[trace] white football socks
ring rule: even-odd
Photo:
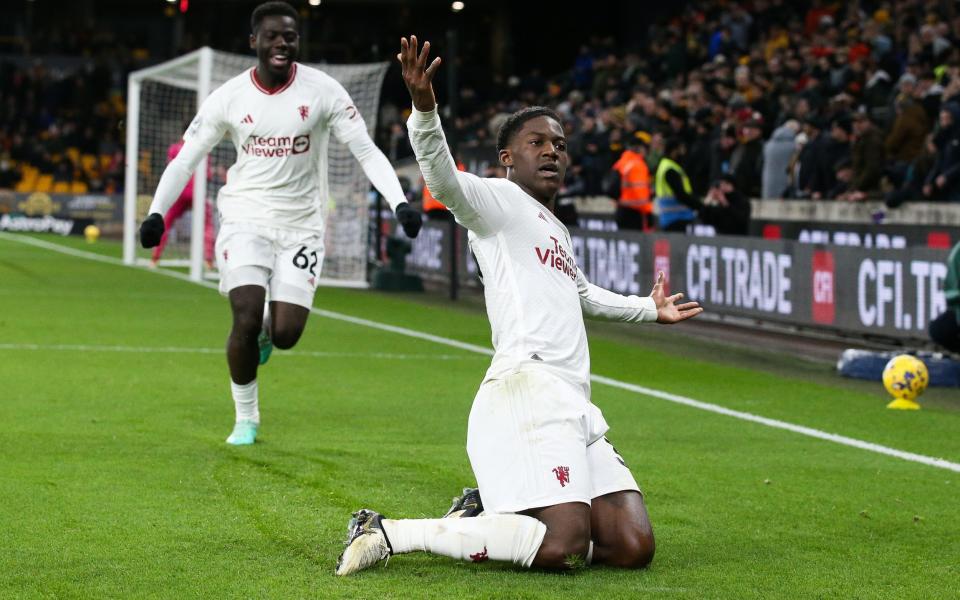
[[[257,378],[247,384],[241,385],[235,383],[231,380],[231,389],[236,411],[236,421],[251,421],[257,424],[261,423],[258,404],[258,389]]]
[[[426,519],[382,520],[384,531],[394,554],[424,551],[457,559],[478,562],[485,560],[508,561],[527,567],[531,565],[540,547],[547,529],[541,521],[527,516],[511,514],[498,514],[471,518],[451,519]]]

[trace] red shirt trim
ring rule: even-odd
[[[297,64],[293,63],[291,67],[289,79],[284,83],[278,87],[271,90],[260,81],[256,73],[256,66],[250,70],[251,81],[258,90],[267,95],[275,95],[280,93],[287,89],[294,81],[297,69]]]

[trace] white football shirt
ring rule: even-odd
[[[498,378],[522,368],[546,369],[583,390],[589,399],[589,355],[583,315],[604,319],[635,322],[656,320],[657,310],[653,298],[625,297],[590,284],[576,265],[569,231],[550,211],[516,184],[506,179],[484,178],[458,171],[447,147],[437,112],[422,113],[415,110],[407,122],[411,142],[427,184],[433,195],[450,209],[457,221],[469,230],[468,240],[482,273],[487,311],[491,326],[495,354],[485,380]]]
[[[227,134],[237,151],[237,160],[229,169],[226,183],[219,192],[217,206],[223,223],[248,222],[277,227],[314,230],[323,228],[323,203],[328,197],[327,168],[327,148],[331,131],[341,142],[348,143],[361,137],[368,138],[365,122],[343,86],[333,78],[319,70],[295,63],[291,68],[290,79],[282,86],[271,91],[261,86],[254,67],[231,79],[217,89],[205,100],[184,136],[187,145],[204,156]],[[164,212],[153,207],[150,212]]]

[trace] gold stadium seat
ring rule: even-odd
[[[15,187],[15,191],[21,193],[28,193],[34,191],[39,173],[37,169],[24,163],[21,170],[22,175],[21,179]]]
[[[44,174],[39,176],[36,183],[34,191],[43,192],[51,192],[53,185],[53,176],[48,174]]]
[[[80,158],[80,163],[83,170],[88,176],[94,173],[97,165],[97,156],[90,154],[83,154]]]
[[[70,192],[76,194],[84,194],[88,192],[88,187],[86,183],[82,181],[74,181],[70,186]]]
[[[57,193],[69,193],[70,189],[70,183],[63,181],[58,181],[53,183],[52,192]]]

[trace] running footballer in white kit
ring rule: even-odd
[[[418,56],[416,37],[402,40],[399,57],[415,109],[407,123],[412,145],[429,189],[469,231],[469,243],[482,275],[495,354],[474,401],[468,424],[467,450],[487,512],[474,518],[390,520],[369,509],[358,510],[350,524],[346,549],[338,561],[337,574],[346,576],[397,553],[425,551],[466,560],[504,560],[524,566],[561,569],[589,562],[631,568],[647,566],[654,554],[654,536],[638,485],[621,457],[604,436],[608,428],[600,410],[590,402],[589,355],[583,316],[614,321],[676,323],[703,312],[696,302],[678,304],[682,294],[665,297],[661,272],[650,297],[622,296],[590,284],[576,265],[569,232],[553,215],[554,202],[569,161],[560,119],[549,108],[535,107],[518,111],[504,123],[497,140],[500,163],[507,168],[507,179],[486,179],[458,171],[446,145],[431,84],[439,59],[427,66],[428,42]]]
[[[227,135],[236,148],[237,159],[217,197],[221,226],[215,246],[222,294],[229,296],[234,322],[226,347],[237,420],[227,443],[238,445],[253,444],[260,424],[256,374],[258,365],[265,363],[272,345],[285,350],[294,346],[304,330],[324,258],[324,204],[328,196],[327,165],[330,133],[350,149],[377,190],[386,198],[408,236],[415,237],[421,226],[421,215],[409,207],[391,164],[370,138],[363,119],[343,86],[325,73],[295,62],[298,55],[297,11],[284,2],[266,2],[252,12],[250,46],[257,51],[258,65],[231,79],[210,94],[185,132],[183,148],[162,174],[147,218],[141,226],[142,246],[155,247],[163,233],[163,215],[176,198],[202,158]],[[267,316],[263,310],[268,290],[270,302]]]

